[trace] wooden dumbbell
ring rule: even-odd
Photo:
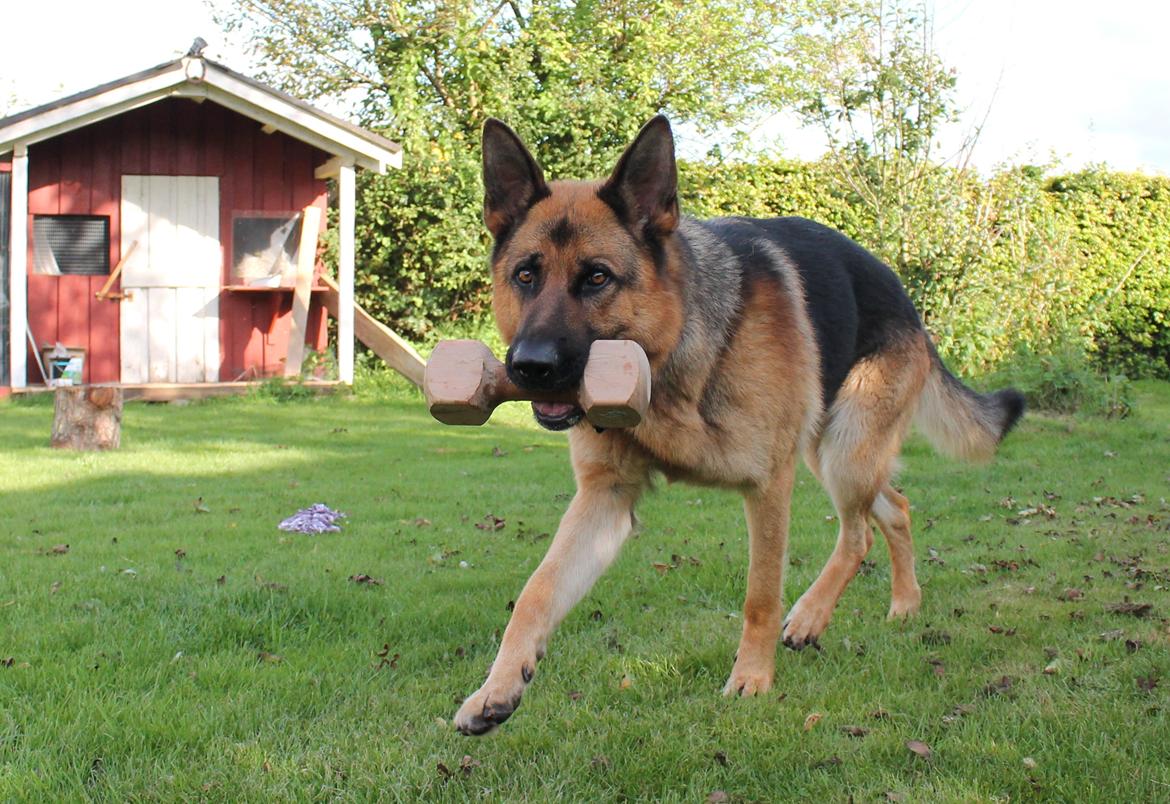
[[[588,421],[597,427],[609,429],[635,426],[641,421],[649,405],[650,395],[650,369],[646,354],[636,342],[627,340],[600,340],[592,343],[580,388],[556,392],[532,392],[519,388],[508,378],[505,367],[484,343],[473,340],[452,340],[438,342],[426,366],[423,387],[429,410],[434,418],[446,424],[480,425],[486,422],[499,404],[508,401],[560,402],[576,404],[583,410]]]

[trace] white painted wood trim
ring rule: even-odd
[[[0,154],[18,143],[30,145],[117,115],[168,96],[189,97],[197,100],[210,99],[258,121],[264,126],[281,131],[333,154],[340,154],[357,162],[360,166],[382,173],[389,167],[402,167],[402,151],[379,146],[356,133],[308,109],[290,102],[276,93],[265,91],[209,63],[201,80],[189,80],[184,59],[162,72],[40,113],[0,128]]]
[[[339,257],[338,272],[339,298],[338,321],[338,360],[339,378],[342,383],[352,384],[354,377],[354,280],[355,254],[355,212],[356,194],[354,165],[340,165],[338,179],[339,203]]]
[[[28,318],[27,311],[28,211],[28,152],[26,143],[19,143],[14,147],[11,177],[11,213],[9,273],[10,277],[9,300],[10,383],[12,388],[23,388],[27,386],[27,357],[28,341],[26,334]]]
[[[29,145],[93,123],[149,103],[167,94],[169,89],[185,83],[187,79],[181,66],[177,62],[174,68],[144,80],[121,86],[103,93],[46,111],[15,123],[0,130],[0,152],[5,151],[7,143],[20,142]]]

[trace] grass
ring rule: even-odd
[[[126,408],[121,452],[75,455],[46,448],[52,407],[44,402],[0,406],[0,800],[704,800],[716,790],[737,801],[1165,800],[1170,794],[1170,656],[1166,616],[1170,611],[1170,385],[1140,384],[1136,415],[1121,422],[1032,416],[1006,443],[993,467],[962,466],[934,456],[919,438],[908,444],[901,483],[913,502],[924,611],[909,624],[887,624],[888,560],[879,546],[848,590],[819,651],[779,652],[776,688],[756,700],[723,700],[719,695],[738,638],[747,549],[740,500],[728,493],[682,486],[662,487],[641,506],[642,529],[616,565],[561,627],[519,711],[497,734],[476,740],[454,734],[450,721],[459,700],[481,682],[514,597],[544,551],[573,487],[564,438],[532,429],[521,410],[504,411],[485,429],[454,429],[431,423],[413,392],[287,402],[262,398]],[[788,603],[810,583],[836,536],[825,495],[803,474],[794,505]],[[321,500],[350,514],[343,534],[283,535],[275,523],[298,508]],[[1145,618],[1108,610],[1126,598],[1154,606]],[[929,760],[906,749],[910,739],[930,746]],[[506,520],[499,530],[477,528],[490,515]],[[350,581],[360,573],[384,581],[380,586]]]

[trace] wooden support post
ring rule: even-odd
[[[25,144],[19,143],[14,147],[12,159],[9,254],[9,304],[10,385],[14,388],[27,387],[27,348],[24,335],[28,327],[27,310],[28,214],[28,152]]]
[[[102,450],[117,449],[120,445],[120,429],[123,405],[123,393],[121,388],[106,386],[59,387],[55,392],[55,406],[51,442],[52,447],[80,450]]]
[[[352,385],[354,374],[354,275],[355,253],[355,169],[352,163],[340,165],[338,180],[339,210],[339,233],[338,285],[339,301],[337,317],[338,323],[338,361],[339,381]]]
[[[301,232],[299,244],[295,288],[293,297],[291,322],[288,351],[284,371],[284,377],[298,377],[301,372],[305,350],[305,341],[314,271],[320,221],[320,209],[314,205],[303,209]]]

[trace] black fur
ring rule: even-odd
[[[921,321],[896,274],[876,257],[844,235],[815,222],[797,217],[767,219],[727,218],[701,222],[705,228],[734,251],[745,283],[779,277],[773,251],[758,248],[758,241],[765,240],[784,252],[803,282],[806,303],[820,353],[823,399],[828,408],[850,369],[861,360],[907,332],[922,329]]]

